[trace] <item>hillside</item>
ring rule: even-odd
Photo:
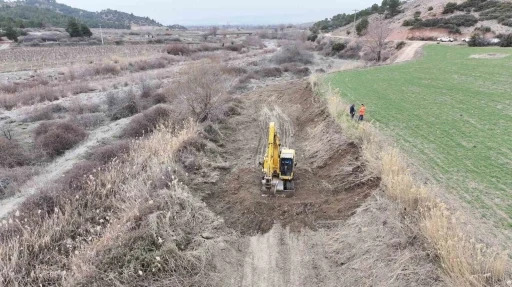
[[[131,24],[143,26],[162,26],[161,24],[147,17],[141,17],[115,10],[108,9],[98,12],[92,12],[68,6],[64,4],[58,3],[54,0],[28,0],[24,1],[19,1],[1,5],[0,12],[3,17],[4,21],[0,17],[0,23],[5,23],[8,18],[13,18],[15,23],[23,22],[28,27],[38,27],[42,24],[60,27],[64,27],[70,17],[76,18],[83,22],[92,28],[97,28],[101,27],[108,28],[129,29]]]
[[[512,33],[512,3],[508,1],[502,1],[472,0],[468,1],[438,0],[415,0],[406,3],[402,3],[397,14],[392,17],[385,16],[382,7],[376,5],[358,12],[357,19],[367,17],[370,22],[377,22],[388,30],[388,40],[418,40],[435,38],[450,35],[456,38],[467,37],[483,26],[489,31],[487,37],[493,37],[501,33]],[[333,35],[344,36],[350,35],[354,30],[354,14],[339,14],[332,17],[315,23],[315,27],[325,31],[333,31]],[[458,4],[452,5],[452,9],[445,9],[449,2]]]

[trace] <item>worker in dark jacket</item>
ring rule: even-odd
[[[353,103],[350,107],[350,114],[352,119],[354,119],[355,113],[356,113],[355,109],[355,105]]]

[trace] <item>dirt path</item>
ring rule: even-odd
[[[5,217],[9,212],[13,211],[31,195],[36,193],[42,187],[46,186],[72,168],[74,164],[78,162],[92,148],[104,141],[110,139],[118,133],[130,120],[130,118],[125,118],[120,120],[99,128],[90,133],[87,139],[78,147],[67,152],[62,156],[53,161],[52,163],[45,167],[43,171],[39,175],[34,177],[20,188],[20,192],[14,196],[0,201],[0,218]]]
[[[0,50],[4,50],[9,49],[10,45],[11,44],[0,44]]]
[[[398,56],[394,62],[395,63],[400,63],[408,61],[413,60],[417,54],[418,50],[422,48],[426,43],[424,42],[408,42],[408,43],[405,48],[404,48],[399,52]]]

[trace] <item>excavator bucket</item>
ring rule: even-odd
[[[285,181],[278,178],[264,178],[262,181],[263,188],[262,195],[267,196],[292,197],[295,191],[293,181]]]

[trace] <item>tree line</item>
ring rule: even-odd
[[[353,23],[355,18],[358,19],[364,18],[370,16],[374,14],[384,14],[388,18],[393,17],[401,12],[400,9],[401,4],[400,0],[383,0],[381,5],[375,4],[368,8],[362,10],[356,13],[348,14],[344,13],[335,15],[330,19],[327,18],[323,20],[316,22],[311,29],[312,33],[317,33],[320,31],[331,31],[336,29]]]

